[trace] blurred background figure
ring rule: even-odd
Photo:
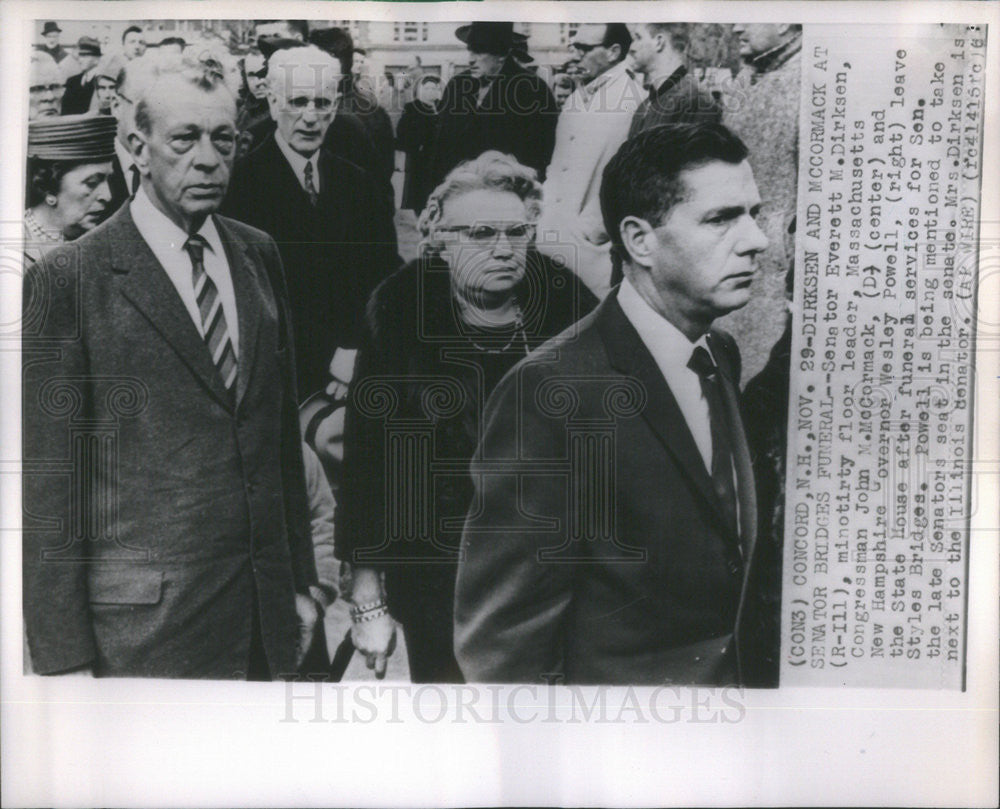
[[[430,74],[420,77],[415,89],[415,98],[406,104],[397,126],[396,149],[405,154],[405,176],[401,208],[418,212],[423,210],[427,197],[430,192],[431,155],[437,123],[438,109],[442,91],[441,82],[437,76]]]
[[[632,41],[628,28],[622,23],[580,25],[570,43],[581,84],[566,101],[559,115],[554,149],[544,186],[545,207],[539,225],[538,250],[553,258],[560,260],[599,298],[603,298],[611,287],[610,241],[600,209],[599,191],[604,168],[626,138],[632,119],[643,93],[628,69],[627,58]]]
[[[673,123],[721,122],[722,108],[707,90],[701,88],[695,76],[689,72],[685,61],[691,25],[684,23],[650,23],[632,25],[633,40],[630,54],[634,69],[643,75],[648,97],[643,100],[634,116],[629,133],[629,138],[655,126]]]
[[[356,648],[380,677],[395,646],[395,617],[403,626],[412,682],[462,682],[452,649],[453,603],[459,539],[474,487],[466,471],[429,480],[431,457],[409,457],[407,468],[397,467],[387,433],[397,424],[428,432],[434,459],[444,459],[453,469],[465,469],[476,447],[485,400],[507,370],[540,343],[566,329],[597,302],[573,276],[533,250],[532,243],[542,194],[533,169],[491,150],[455,168],[431,194],[418,224],[423,240],[421,255],[378,286],[368,305],[354,383],[356,392],[347,401],[343,478],[339,489],[335,539],[338,558],[352,564],[353,635]],[[393,402],[390,414],[379,402]]]
[[[515,45],[526,49],[526,39],[521,35],[515,36],[512,22],[474,22],[457,28],[454,35],[467,46],[470,68],[452,77],[445,87],[441,103],[441,115],[435,142],[431,183],[439,184],[453,167],[490,149],[513,155],[521,163],[532,168],[542,177],[551,159],[559,109],[551,92],[543,80],[519,66],[511,52]]]
[[[237,148],[237,159],[241,158],[253,148],[254,144],[262,141],[265,135],[270,129],[272,123],[267,101],[267,68],[265,56],[256,49],[246,55],[242,63],[242,67],[246,91],[240,99],[237,120],[237,127],[239,134],[239,140]]]
[[[334,57],[339,62],[342,75],[339,89],[340,95],[338,115],[346,114],[354,116],[359,120],[374,151],[375,164],[370,167],[385,185],[385,192],[392,197],[390,184],[395,167],[393,126],[388,113],[380,106],[364,68],[366,56],[364,50],[356,47],[350,34],[342,28],[332,27],[311,32],[311,42]],[[339,137],[340,133],[336,129],[328,135],[332,139]],[[327,142],[327,147],[336,152],[335,143]]]
[[[55,245],[72,240],[95,227],[108,215],[111,196],[108,184],[114,152],[115,120],[107,117],[83,115],[44,117],[29,123],[26,202],[27,208],[24,214],[25,258],[32,264]]]
[[[122,36],[122,53],[126,61],[131,61],[143,55],[146,50],[146,43],[144,33],[140,27],[133,25],[125,29]]]
[[[552,92],[559,107],[562,108],[566,101],[576,88],[576,84],[573,78],[569,74],[560,72],[554,75],[552,81]]]
[[[268,40],[291,39],[304,43],[308,41],[309,35],[309,25],[307,20],[289,20],[256,20],[254,27],[254,38],[259,49],[261,40]]]
[[[91,107],[92,111],[104,115],[114,115],[114,101],[117,90],[118,76],[121,71],[111,72],[114,67],[113,61],[104,57],[96,68],[94,83],[95,87]]]
[[[67,79],[61,109],[63,115],[81,114],[91,111],[96,82],[98,67],[102,54],[100,44],[95,38],[84,36],[77,41],[77,61],[81,70]]]
[[[42,42],[35,46],[37,50],[50,56],[57,65],[61,64],[65,59],[70,56],[70,52],[60,44],[62,30],[56,22],[52,21],[48,21],[44,23],[41,34]]]
[[[181,37],[166,37],[158,43],[157,49],[160,54],[170,53],[179,56],[183,53],[187,45],[185,39]]]
[[[31,55],[30,65],[28,121],[40,118],[60,115],[65,86],[55,61],[48,53],[37,51]]]

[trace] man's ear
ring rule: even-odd
[[[657,238],[653,228],[646,220],[633,216],[627,216],[619,223],[619,231],[626,252],[633,263],[645,267],[651,267],[653,262],[653,255],[657,246]]]
[[[653,38],[655,42],[655,52],[661,53],[666,49],[668,42],[668,35],[661,31],[659,31],[654,34]]]
[[[269,84],[265,95],[266,97],[271,118],[276,121],[277,120],[278,104],[278,100],[276,95],[271,88]]]
[[[137,130],[133,129],[128,136],[129,148],[136,166],[142,175],[146,175],[150,172],[148,168],[149,162],[149,154],[148,145],[144,135]]]
[[[792,25],[791,23],[785,23],[781,24],[778,24],[777,29],[779,37],[783,38],[790,32]]]

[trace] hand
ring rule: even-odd
[[[353,377],[357,353],[357,349],[336,348],[328,369],[332,379],[326,390],[327,394],[335,401],[346,398],[348,391],[349,385]]]
[[[352,624],[352,640],[356,650],[365,656],[367,669],[373,669],[377,679],[383,679],[385,675],[387,666],[387,660],[392,654],[396,646],[396,628],[395,621],[387,614],[373,620],[364,622],[357,621]]]
[[[295,666],[297,670],[301,665],[310,647],[319,622],[320,610],[313,598],[307,595],[295,593],[295,605],[299,620],[299,631],[297,640]]]

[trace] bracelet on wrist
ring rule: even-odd
[[[378,609],[386,606],[385,598],[381,597],[372,601],[360,603],[353,603],[351,607],[351,613],[362,613]]]
[[[361,612],[352,612],[351,616],[354,623],[364,623],[373,621],[389,614],[388,607],[384,605],[372,610]]]

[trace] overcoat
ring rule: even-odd
[[[300,399],[325,388],[329,380],[328,366],[337,347],[357,348],[366,300],[376,285],[398,266],[392,211],[377,179],[363,169],[322,149],[318,161],[319,197],[313,206],[272,135],[235,166],[222,212],[265,231],[277,242],[286,275],[292,315]]]
[[[542,179],[552,156],[559,110],[551,91],[542,79],[519,66],[512,57],[508,57],[496,78],[492,80],[482,100],[478,98],[482,86],[479,80],[467,72],[459,73],[450,80],[443,91],[434,148],[430,187],[435,188],[456,164],[476,157],[485,151],[494,150],[513,155],[519,162],[534,169]]]

